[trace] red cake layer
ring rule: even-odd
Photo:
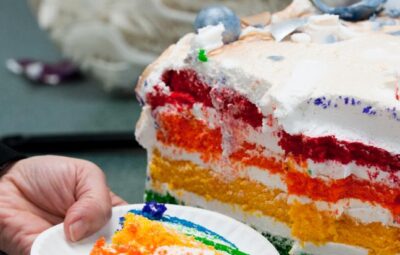
[[[221,115],[235,120],[239,119],[244,122],[250,125],[254,128],[261,127],[262,123],[263,116],[259,108],[245,97],[231,89],[226,88],[214,89],[210,92],[214,101],[214,105],[217,110]]]
[[[286,182],[289,194],[304,195],[315,200],[320,200],[330,202],[336,202],[345,198],[351,198],[358,199],[362,201],[380,204],[387,208],[395,215],[400,215],[400,189],[393,189],[381,184],[372,184],[368,181],[359,179],[353,176],[350,176],[344,179],[336,180],[328,182],[315,178],[310,178],[307,174],[291,171],[286,174]]]
[[[210,95],[211,87],[206,84],[199,79],[195,71],[191,70],[181,70],[179,71],[171,70],[164,73],[162,77],[162,81],[169,87],[172,92],[184,94],[192,98],[194,102],[198,102],[202,103],[206,106],[212,107],[212,104]]]
[[[242,166],[254,166],[274,174],[280,174],[287,185],[289,194],[302,195],[318,200],[330,202],[336,202],[341,199],[348,198],[353,198],[368,202],[379,204],[388,209],[395,215],[400,215],[400,188],[390,188],[383,184],[374,183],[369,180],[361,180],[354,176],[350,176],[344,179],[327,182],[304,173],[307,168],[306,162],[299,162],[301,169],[297,169],[289,164],[284,162],[280,159],[264,156],[265,147],[247,142],[244,143],[235,148],[229,158],[240,171]],[[222,141],[221,132],[220,128],[210,129],[204,121],[198,120],[192,116],[190,112],[185,111],[180,113],[159,112],[156,117],[159,128],[157,132],[157,137],[158,141],[166,145],[181,148],[188,152],[199,153],[205,162],[215,161],[216,162],[220,161],[222,157],[222,149],[221,145]]]
[[[244,122],[256,128],[261,126],[263,117],[259,108],[243,96],[230,89],[225,88],[221,89],[211,89],[211,87],[201,81],[195,71],[191,70],[182,70],[178,71],[172,70],[164,73],[162,79],[170,89],[170,94],[167,94],[162,91],[159,86],[156,86],[154,92],[147,95],[147,101],[152,107],[152,109],[169,104],[177,106],[187,105],[190,106],[197,102],[209,107],[213,107],[211,96],[212,95],[215,101],[215,105],[218,111],[223,115],[230,115],[236,119],[240,119]]]
[[[391,172],[396,172],[400,170],[400,155],[392,154],[382,149],[364,144],[359,142],[338,141],[334,136],[329,136],[313,138],[302,135],[291,135],[282,130],[280,133],[280,138],[279,145],[284,149],[286,153],[302,159],[311,159],[315,162],[320,163],[330,160],[336,161],[343,164],[347,164],[353,161],[358,165],[369,167],[376,167],[384,171]],[[396,178],[394,174],[392,178]]]

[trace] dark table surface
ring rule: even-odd
[[[0,1],[0,136],[15,134],[53,134],[83,132],[91,133],[102,132],[114,132],[125,131],[132,132],[132,139],[134,139],[134,126],[140,112],[140,108],[135,99],[122,99],[113,97],[106,93],[98,83],[89,78],[83,81],[53,87],[35,85],[7,71],[4,64],[8,58],[19,58],[26,57],[49,61],[57,61],[62,57],[45,32],[39,29],[35,19],[30,11],[26,1],[7,1]],[[145,178],[146,160],[145,150],[119,150],[111,149],[103,152],[78,152],[62,153],[64,155],[87,159],[99,165],[105,172],[108,178],[108,183],[115,192],[131,203],[142,202]]]

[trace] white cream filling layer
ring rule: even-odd
[[[178,160],[189,161],[204,169],[210,169],[226,177],[226,181],[236,177],[240,177],[247,178],[252,181],[263,184],[269,189],[277,189],[287,193],[288,189],[285,182],[280,174],[272,174],[265,170],[255,167],[247,167],[240,170],[232,170],[231,166],[225,164],[211,163],[205,163],[201,158],[199,153],[188,153],[181,149],[163,145],[159,143],[156,146],[162,154],[162,155],[172,160]],[[290,195],[287,197],[289,205],[297,201],[303,204],[313,203],[321,211],[328,211],[337,217],[344,215],[348,215],[362,223],[367,224],[375,222],[379,222],[384,225],[391,226],[400,227],[400,224],[396,222],[392,214],[389,210],[378,205],[374,205],[368,202],[364,202],[358,199],[341,199],[335,203],[320,201],[316,201],[304,196]]]
[[[161,190],[156,191],[164,194],[168,192],[168,193],[177,198],[182,202],[188,205],[204,208],[222,213],[245,223],[255,228],[259,231],[268,233],[286,238],[293,239],[290,228],[285,224],[277,221],[270,217],[264,215],[260,212],[255,212],[249,213],[242,210],[239,206],[223,203],[216,200],[207,200],[193,193],[182,190],[175,191],[168,189],[167,185],[162,185]],[[295,255],[299,255],[303,252],[314,254],[335,255],[339,254],[354,255],[368,255],[368,250],[359,247],[335,243],[329,243],[319,246],[307,242],[303,244],[295,242],[290,254]]]
[[[346,165],[333,161],[326,161],[323,163],[316,163],[311,160],[307,160],[308,169],[310,170],[309,174],[315,178],[320,178],[327,181],[332,179],[337,180],[343,179],[348,177],[352,175],[358,178],[358,179],[370,181],[372,183],[380,183],[392,188],[398,188],[398,184],[393,180],[397,179],[400,180],[400,172],[392,174],[378,169],[375,167],[369,167],[359,166],[352,162]]]

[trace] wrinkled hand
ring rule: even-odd
[[[64,229],[67,239],[71,241],[77,241],[97,231],[106,223],[110,216],[112,206],[124,204],[123,200],[112,193],[107,186],[104,174],[97,166],[90,162],[77,159],[54,156],[40,156],[21,160],[11,166],[9,170],[0,180],[0,249],[10,255],[29,255],[32,244],[37,235],[54,225],[65,221]]]

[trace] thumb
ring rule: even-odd
[[[64,231],[68,240],[73,242],[78,241],[96,232],[107,222],[111,215],[111,200],[104,174],[97,166],[90,162],[84,161],[80,161],[76,167],[76,185],[75,194],[76,202],[68,209],[64,223]]]

